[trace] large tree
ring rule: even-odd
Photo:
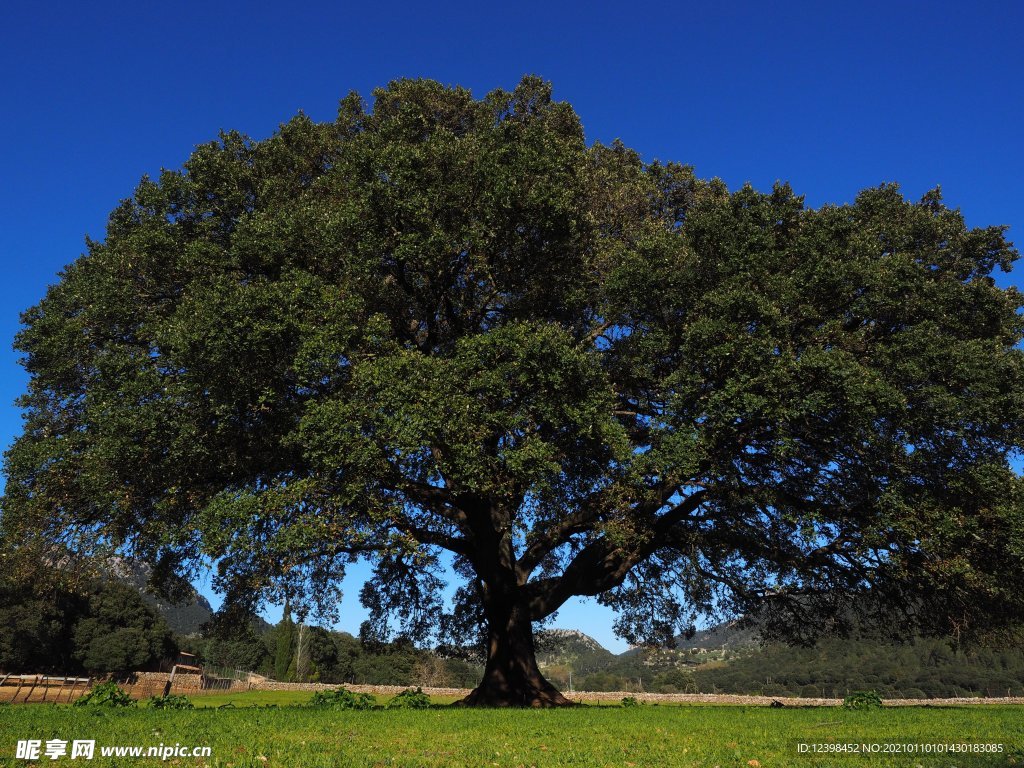
[[[466,703],[553,705],[566,701],[538,672],[532,630],[574,595],[593,595],[620,610],[619,633],[634,642],[665,640],[701,613],[766,605],[791,626],[815,628],[823,607],[870,593],[870,605],[900,606],[919,624],[963,633],[1020,618],[1024,567],[1020,483],[1007,461],[1024,440],[1021,295],[995,286],[990,274],[1018,257],[999,227],[973,229],[933,191],[914,204],[890,185],[864,191],[853,204],[808,209],[786,184],[765,193],[698,180],[687,166],[646,162],[621,144],[587,146],[577,115],[539,80],[527,77],[515,90],[476,98],[429,81],[399,81],[375,92],[371,111],[355,94],[342,100],[336,122],[319,125],[301,114],[262,142],[230,132],[196,150],[183,169],[144,180],[111,214],[104,242],[94,241],[26,315],[17,343],[30,377],[24,434],[7,455],[4,536],[36,538],[83,554],[111,548],[156,562],[158,577],[214,561],[229,606],[271,600],[328,609],[345,562],[368,556],[377,568],[362,597],[372,611],[369,634],[418,636],[481,622],[487,655],[485,677]],[[440,616],[445,551],[464,580],[451,613]]]

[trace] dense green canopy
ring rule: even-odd
[[[177,652],[173,638],[166,622],[148,606],[135,588],[112,579],[94,579],[72,590],[38,582],[30,584],[0,573],[0,673],[35,673],[48,672],[61,674],[133,672],[150,668]]]
[[[996,287],[990,274],[1018,257],[999,226],[972,230],[934,191],[915,204],[890,185],[864,191],[853,204],[809,210],[786,184],[765,193],[698,180],[687,166],[646,162],[621,144],[587,146],[577,115],[531,77],[512,92],[495,91],[483,99],[427,81],[399,81],[375,92],[371,112],[355,94],[341,101],[337,122],[320,125],[300,114],[263,142],[231,133],[198,148],[183,168],[146,180],[111,215],[107,230],[26,315],[17,343],[31,377],[24,433],[8,454],[2,529],[7,540],[32,534],[82,553],[113,547],[159,562],[158,575],[214,560],[230,605],[288,599],[329,609],[343,564],[363,554],[378,563],[376,582],[364,591],[376,631],[422,635],[479,618],[488,628],[490,701],[527,702],[544,686],[534,664],[530,629],[574,595],[595,595],[621,610],[620,632],[632,641],[664,639],[705,611],[769,602],[793,623],[813,627],[820,604],[872,590],[934,628],[963,631],[1016,620],[1024,593],[1024,533],[1020,483],[1007,458],[1024,444],[1021,294]],[[439,622],[440,551],[450,551],[465,582],[456,610]]]

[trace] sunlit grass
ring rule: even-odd
[[[205,765],[226,768],[389,766],[436,768],[479,766],[550,768],[560,766],[671,766],[763,768],[774,766],[1024,766],[1024,708],[1000,705],[952,708],[897,708],[860,712],[839,709],[688,706],[584,707],[568,710],[467,710],[439,706],[425,711],[327,711],[288,705],[308,701],[307,692],[256,692],[243,695],[255,707],[244,707],[237,693],[233,707],[217,708],[231,700],[229,694],[195,698],[195,711],[159,711],[146,708],[115,710],[44,705],[0,706],[0,765],[28,765],[14,758],[17,739],[95,739],[98,745],[211,745],[212,759],[179,759],[178,766]],[[1002,754],[935,757],[922,755],[810,757],[797,754],[797,742],[943,743],[964,741],[1003,744]],[[154,759],[95,759],[92,764],[127,765],[158,764]]]

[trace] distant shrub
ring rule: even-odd
[[[136,706],[136,702],[121,688],[112,680],[94,686],[90,691],[75,702],[73,706],[131,707]]]
[[[578,682],[578,689],[595,692],[606,691],[620,691],[625,689],[626,681],[620,676],[604,672],[598,672],[587,675]]]
[[[195,709],[194,705],[189,700],[188,696],[178,696],[170,693],[165,696],[152,696],[149,700],[149,706],[155,709]]]
[[[928,698],[927,694],[919,688],[908,688],[903,693],[903,698],[912,699],[924,699]]]
[[[402,708],[411,709],[427,709],[430,705],[430,700],[428,695],[424,693],[418,686],[415,690],[411,689],[404,690],[389,701],[385,708],[390,709],[398,709]]]
[[[318,691],[314,694],[310,702],[312,706],[321,708],[343,710],[369,710],[377,703],[375,697],[371,694],[352,692],[343,687],[339,687],[334,689]]]
[[[878,692],[874,690],[867,690],[863,691],[854,691],[844,699],[843,705],[845,709],[858,710],[865,710],[874,709],[882,707],[882,699]]]
[[[655,684],[657,688],[657,692],[666,693],[674,693],[692,691],[696,689],[695,679],[691,672],[675,668],[664,673],[655,678]]]
[[[624,707],[633,707],[640,706],[640,702],[636,698],[632,696],[628,696],[621,699],[621,705]]]

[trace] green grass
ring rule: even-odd
[[[282,706],[299,705],[308,703],[312,695],[311,691],[252,691],[240,693],[238,692],[230,693],[207,694],[189,697],[196,707],[218,707],[229,704],[239,707],[250,706]]]
[[[819,709],[688,706],[589,707],[551,711],[468,710],[439,707],[423,711],[323,711],[286,705],[282,693],[261,692],[259,697],[247,693],[245,701],[280,705],[276,708],[239,706],[222,709],[206,706],[190,711],[159,711],[146,708],[115,710],[46,705],[0,706],[0,766],[27,766],[25,761],[13,759],[17,739],[95,739],[98,746],[175,744],[211,746],[212,758],[168,760],[167,765],[241,768],[367,766],[446,768],[450,766],[497,767],[615,766],[621,768],[673,766],[715,767],[786,766],[1024,766],[1024,710],[1006,705],[951,708],[898,708],[860,712],[837,709]],[[1003,743],[1002,755],[937,757],[924,755],[811,757],[797,754],[796,742],[883,742],[944,743],[955,741]],[[56,764],[155,765],[160,760],[133,758],[98,758],[90,762],[64,758]],[[196,698],[196,704],[208,704],[226,696]]]

